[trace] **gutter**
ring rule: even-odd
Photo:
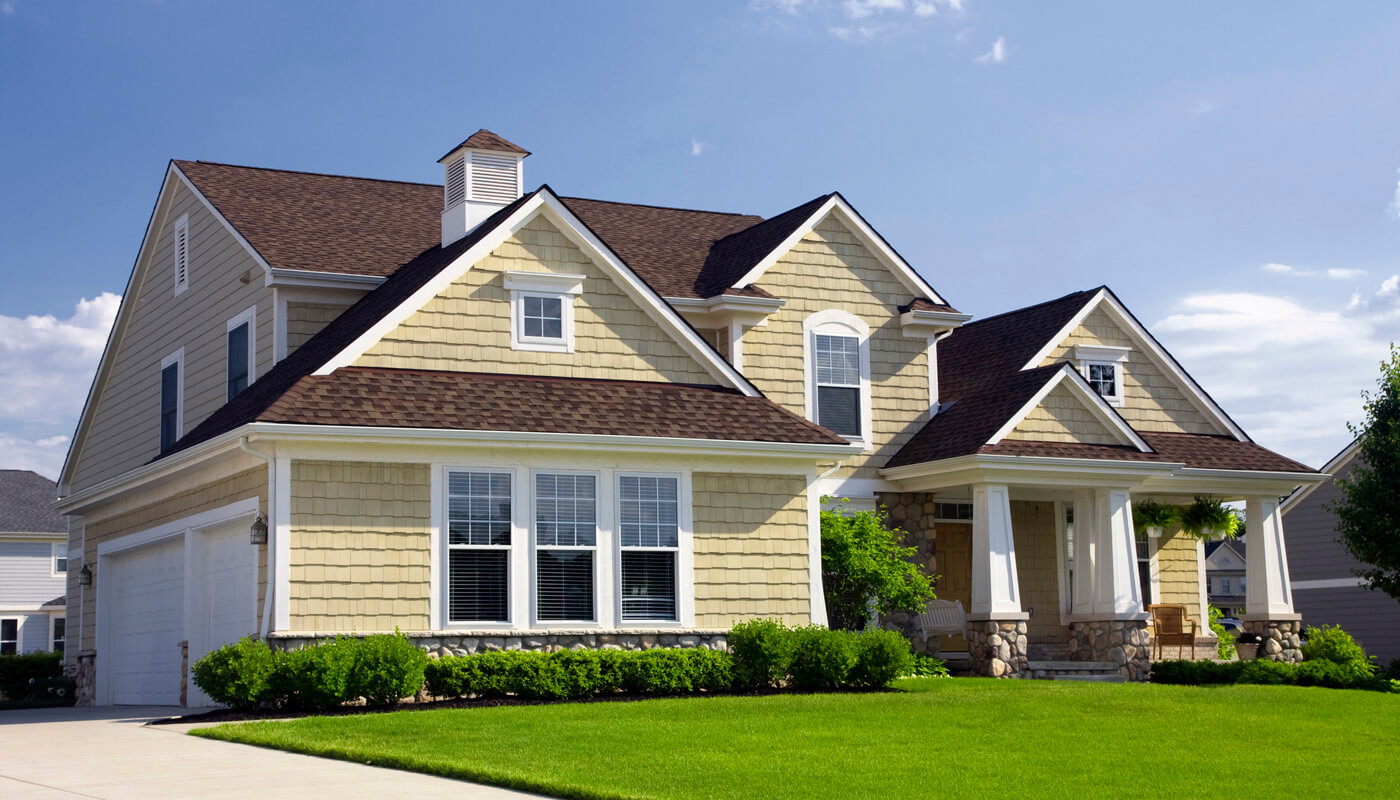
[[[241,436],[238,441],[239,448],[248,454],[264,459],[267,464],[268,492],[267,510],[268,519],[274,522],[268,525],[268,533],[266,567],[260,635],[263,640],[267,639],[270,626],[271,607],[274,597],[275,581],[271,578],[274,574],[274,559],[276,551],[277,537],[276,517],[273,511],[275,502],[276,472],[275,457],[250,447],[247,436]]]

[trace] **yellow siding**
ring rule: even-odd
[[[1074,348],[1078,345],[1131,347],[1123,378],[1124,404],[1118,411],[1130,425],[1139,430],[1208,434],[1225,432],[1216,428],[1188,399],[1180,387],[1151,361],[1137,344],[1100,308],[1093,311],[1045,360],[1044,364],[1067,360],[1074,361]]]
[[[82,563],[95,566],[97,562],[97,549],[102,542],[139,532],[252,497],[257,497],[263,514],[267,515],[267,467],[259,467],[234,474],[226,478],[173,494],[153,491],[149,503],[109,514],[101,506],[84,513],[84,541]],[[96,641],[94,620],[96,612],[97,592],[89,589],[83,598],[82,619],[82,640],[88,648]],[[259,556],[258,613],[260,617],[266,571],[266,545]],[[71,646],[77,648],[75,638],[70,635]]]
[[[841,309],[863,319],[870,327],[871,391],[873,451],[848,460],[838,477],[879,478],[876,472],[927,420],[929,398],[926,341],[904,336],[897,307],[912,300],[910,293],[839,221],[827,218],[763,275],[758,284],[787,303],[769,319],[769,324],[744,331],[742,348],[745,374],[768,397],[796,414],[805,415],[803,356],[803,319],[820,310]]]
[[[716,381],[680,345],[578,248],[544,218],[538,217],[381,340],[355,363],[360,366],[405,368],[671,382],[712,383]],[[575,353],[553,353],[511,349],[510,293],[503,284],[505,270],[586,275],[582,293],[574,298]]]
[[[1055,387],[1029,415],[1005,438],[1009,440],[1024,440],[1113,445],[1122,443],[1103,423],[1099,421],[1078,397],[1062,384]]]
[[[287,355],[291,354],[343,312],[348,307],[343,305],[316,303],[287,303]]]
[[[1205,631],[1207,621],[1199,619],[1200,592],[1197,543],[1193,537],[1176,530],[1157,540],[1157,560],[1159,576],[1158,587],[1161,595],[1154,602],[1167,603],[1179,603],[1187,606],[1189,616],[1197,618],[1198,628]]]
[[[183,435],[226,402],[226,322],[251,306],[256,306],[255,375],[262,376],[272,367],[273,310],[271,289],[263,285],[262,269],[194,194],[181,185],[175,188],[166,223],[154,231],[150,261],[142,266],[123,302],[130,321],[108,357],[112,368],[89,409],[90,425],[78,456],[71,489],[84,489],[146,463],[159,453],[160,369],[162,359],[182,346],[185,354]],[[189,288],[179,296],[174,295],[173,237],[176,220],[184,213],[189,213]]]
[[[695,625],[700,628],[729,628],[734,622],[755,618],[779,618],[792,625],[810,623],[806,493],[806,478],[795,476],[695,473],[693,477],[694,525]]]
[[[419,464],[295,461],[292,465],[290,592],[291,631],[356,632],[429,629],[430,485],[428,465]]]
[[[1013,501],[1010,506],[1016,557],[1018,584],[1023,609],[1036,609],[1028,623],[1028,635],[1039,641],[1064,641],[1068,633],[1059,620],[1059,574],[1053,502],[1035,502]]]

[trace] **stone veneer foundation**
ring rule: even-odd
[[[934,518],[934,495],[927,493],[878,493],[878,503],[888,511],[891,525],[904,532],[904,545],[917,548],[912,561],[921,568],[926,575],[938,575],[937,534]],[[939,651],[939,637],[925,638],[918,624],[918,615],[897,612],[880,616],[880,627],[899,632],[908,639],[914,652],[936,655]]]
[[[1297,663],[1303,661],[1300,638],[1301,620],[1254,620],[1246,619],[1241,621],[1245,630],[1258,636],[1260,640],[1257,658],[1292,663]]]
[[[1070,622],[1069,659],[1077,661],[1109,662],[1117,665],[1120,676],[1132,681],[1147,681],[1151,668],[1150,638],[1147,632],[1147,620],[1102,620],[1104,621]]]
[[[525,632],[499,631],[459,631],[405,634],[432,658],[504,650],[531,650],[548,652],[589,649],[640,650],[661,647],[703,647],[715,650],[727,649],[727,631],[707,630],[638,629],[622,632],[577,631]],[[293,650],[330,638],[343,635],[361,637],[366,634],[311,633],[279,633],[268,636],[271,645],[284,650]]]
[[[966,637],[974,675],[1002,678],[1028,678],[1032,676],[1029,667],[1027,625],[1025,620],[993,620],[968,621]]]

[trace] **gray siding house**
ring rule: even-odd
[[[0,655],[65,649],[65,594],[67,563],[67,527],[64,518],[51,509],[55,486],[53,482],[31,471],[19,470],[0,470]]]
[[[1285,518],[1285,536],[1295,608],[1307,625],[1338,625],[1351,634],[1384,666],[1400,656],[1400,602],[1382,592],[1366,588],[1351,571],[1360,567],[1336,538],[1334,516],[1328,508],[1343,496],[1334,481],[1349,474],[1358,451],[1358,442],[1353,442],[1321,470],[1334,476],[1325,483],[1301,488],[1286,500],[1282,507]]]

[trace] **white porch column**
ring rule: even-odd
[[[1135,540],[1130,494],[1127,489],[1095,489],[1094,494],[1094,514],[1097,543],[1094,552],[1094,613],[1104,618],[1120,619],[1137,617],[1143,614],[1142,598],[1136,561]]]
[[[1002,484],[977,484],[972,487],[973,504],[971,613],[984,619],[1024,619],[1019,594],[1016,561],[1010,511],[1009,488]]]
[[[1072,594],[1071,615],[1089,619],[1094,613],[1095,555],[1097,535],[1094,494],[1091,489],[1076,491],[1074,503],[1074,568]]]
[[[1111,663],[1118,667],[1120,675],[1130,680],[1146,680],[1150,670],[1150,650],[1137,567],[1130,492],[1123,488],[1080,489],[1075,496],[1075,550],[1074,601],[1069,622],[1071,659]]]
[[[1246,617],[1261,619],[1291,619],[1296,617],[1292,601],[1280,503],[1276,497],[1256,497],[1246,498]]]

